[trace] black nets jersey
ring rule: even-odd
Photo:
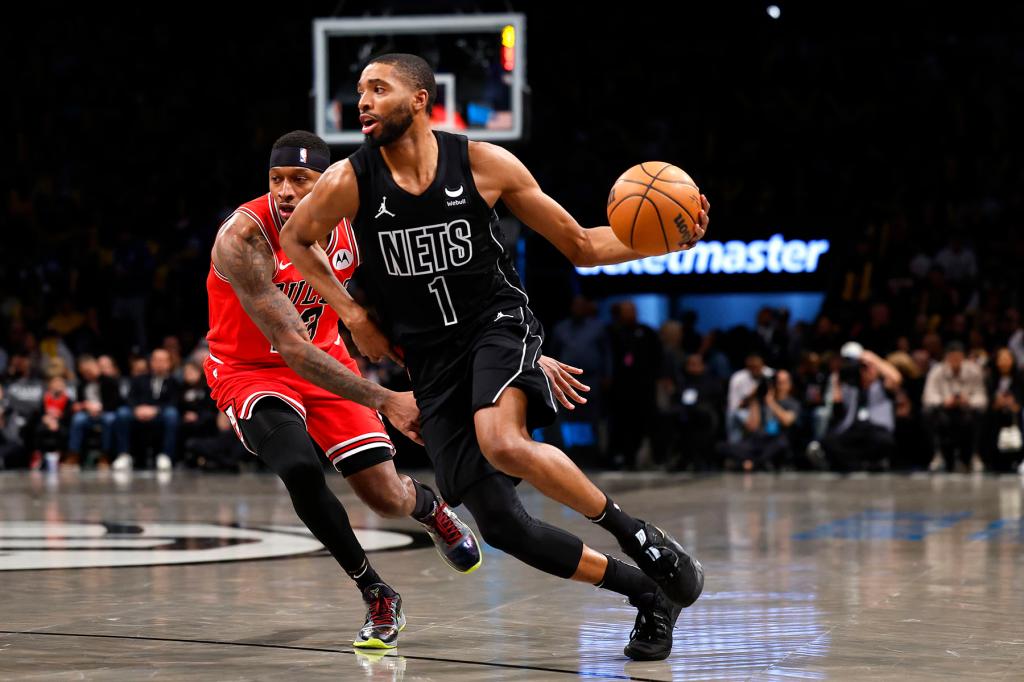
[[[470,167],[467,136],[434,131],[438,146],[438,164],[434,181],[421,195],[413,195],[397,186],[379,149],[365,144],[348,158],[356,174],[359,191],[359,209],[353,221],[361,264],[355,277],[375,307],[392,342],[413,351],[471,333],[486,319],[495,317],[496,312],[527,304],[527,298],[511,258],[503,246],[497,215],[478,193]]]

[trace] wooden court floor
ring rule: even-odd
[[[631,663],[621,654],[636,612],[614,594],[545,576],[487,547],[482,569],[469,576],[456,575],[442,564],[414,522],[380,520],[366,510],[337,475],[330,481],[345,503],[378,571],[402,593],[409,621],[397,653],[376,658],[354,653],[350,642],[365,613],[357,594],[331,557],[299,526],[282,485],[272,476],[175,473],[166,479],[145,471],[133,475],[0,473],[0,679],[35,680],[489,680],[588,680],[962,679],[1024,679],[1024,487],[1018,477],[944,475],[934,476],[725,475],[700,478],[664,475],[600,475],[597,480],[626,510],[664,526],[700,558],[708,572],[704,596],[679,618],[672,657],[657,663]],[[522,485],[528,510],[548,521],[569,529],[600,550],[615,551],[614,541],[600,529]]]

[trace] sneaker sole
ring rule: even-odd
[[[650,656],[645,656],[641,655],[636,657],[632,656],[625,650],[622,652],[629,658],[634,661],[657,661],[666,659],[671,653],[671,651],[666,651],[663,655],[659,654]]]
[[[392,649],[397,648],[397,643],[393,644],[388,644],[376,638],[372,638],[364,642],[353,641],[353,646],[357,648],[366,649]]]

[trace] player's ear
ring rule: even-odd
[[[414,112],[418,112],[426,109],[429,99],[429,94],[427,90],[422,88],[415,91],[414,95],[413,104]]]

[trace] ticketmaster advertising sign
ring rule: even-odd
[[[766,237],[749,240],[702,241],[689,250],[617,264],[575,268],[582,291],[594,297],[639,292],[673,294],[690,294],[703,291],[715,292],[792,291],[823,291],[827,288],[832,244],[828,239],[788,237],[778,232]]]
[[[829,251],[830,245],[828,240],[813,240],[787,239],[781,234],[776,234],[766,240],[742,241],[702,241],[690,250],[651,257],[620,264],[575,268],[580,275],[685,275],[724,274],[729,275],[775,273],[801,274],[817,272],[823,254]]]

